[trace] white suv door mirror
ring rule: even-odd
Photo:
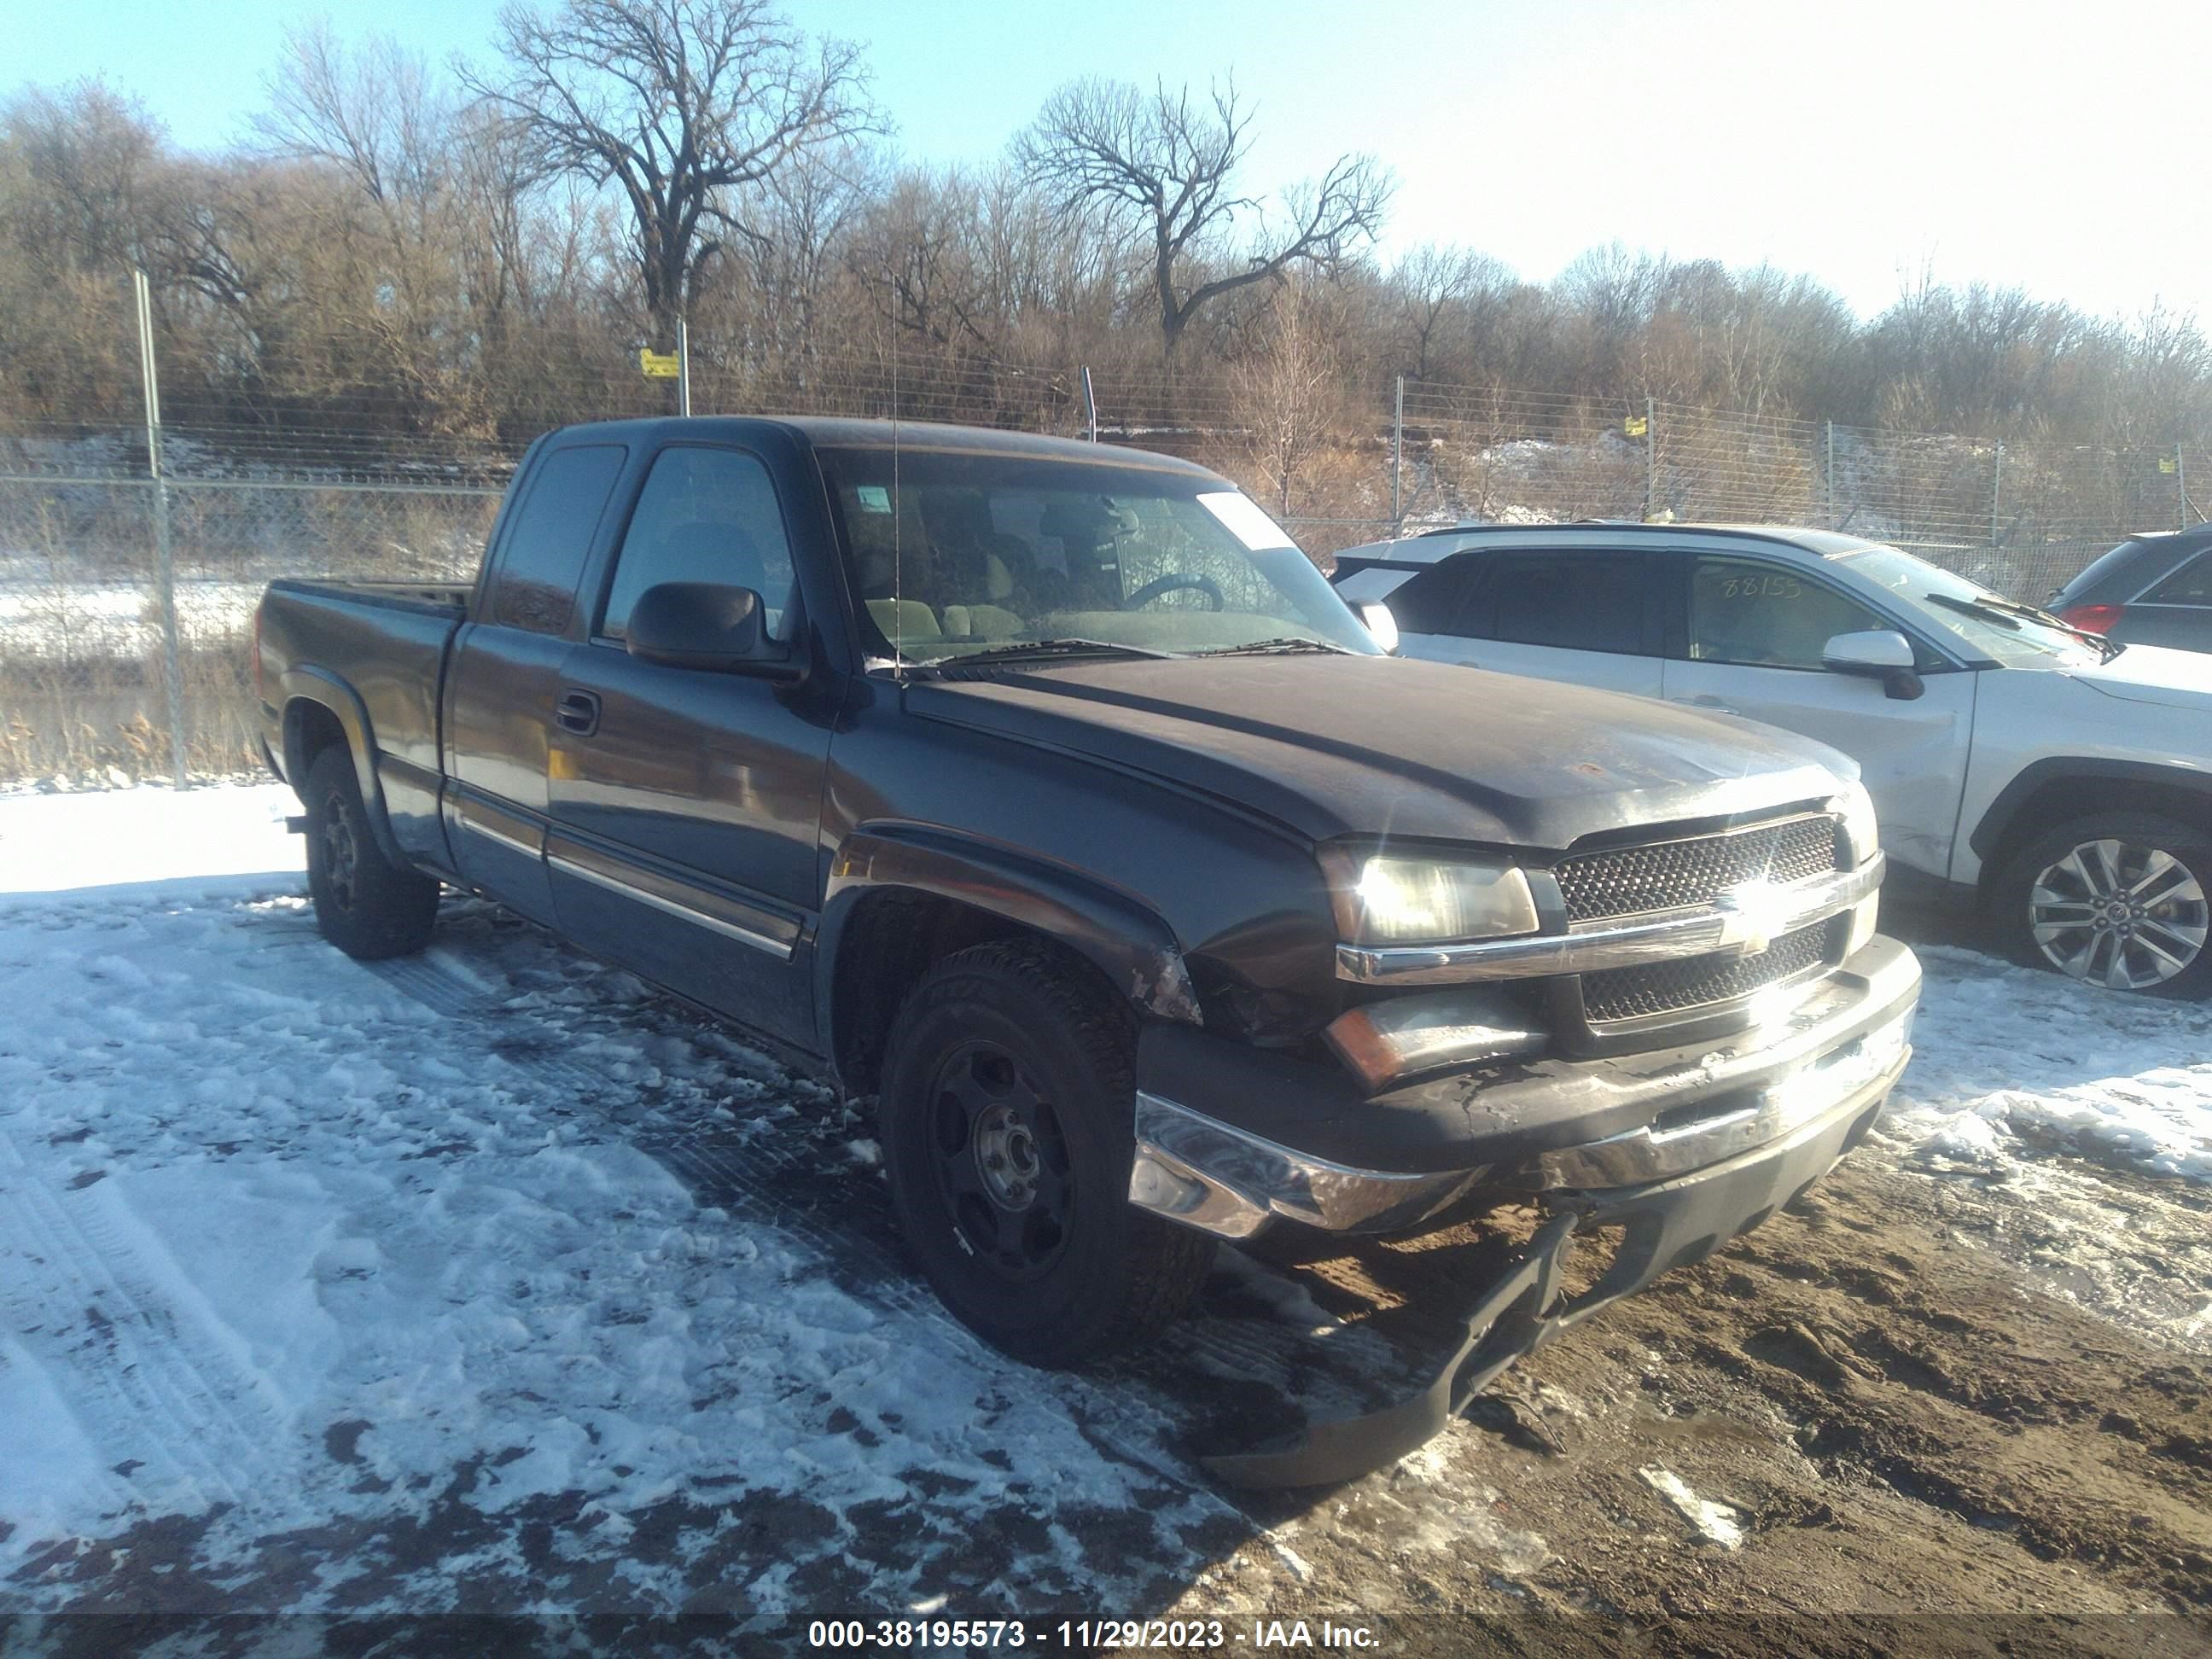
[[[1875,629],[1836,635],[1826,641],[1822,650],[1823,665],[1831,672],[1882,680],[1887,696],[1896,700],[1916,700],[1925,690],[1915,669],[1915,652],[1910,641],[1899,632],[1889,629]]]

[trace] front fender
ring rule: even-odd
[[[1143,1018],[1196,1024],[1201,1021],[1198,1002],[1175,933],[1161,917],[1132,896],[1073,870],[1011,848],[933,826],[881,823],[860,826],[840,843],[827,883],[814,968],[817,1008],[834,1008],[834,975],[843,931],[862,899],[872,893],[896,890],[946,898],[1056,939],[1097,965]]]

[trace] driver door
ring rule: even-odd
[[[1821,647],[1836,634],[1875,629],[1904,632],[1896,622],[1802,568],[1753,557],[1698,555],[1672,561],[1681,579],[1673,604],[1679,621],[1663,669],[1663,694],[1668,701],[1761,720],[1827,743],[1858,761],[1875,805],[1883,848],[1897,861],[1936,877],[1948,877],[1963,789],[1978,675],[1939,666],[1933,653],[1923,654],[1920,697],[1893,698],[1882,680],[1836,672],[1822,666]]]
[[[811,981],[799,951],[817,919],[819,805],[833,721],[821,684],[791,685],[736,673],[657,665],[629,654],[624,638],[629,610],[648,587],[668,581],[706,581],[750,588],[762,596],[771,637],[790,638],[800,623],[793,560],[779,494],[769,469],[751,452],[719,445],[676,443],[656,457],[622,538],[603,599],[563,662],[550,757],[550,830],[545,851],[561,925],[580,945],[770,1036],[805,1043],[812,1035]]]

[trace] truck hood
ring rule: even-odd
[[[1838,751],[1772,727],[1634,696],[1414,659],[1321,655],[1084,661],[991,672],[988,678],[909,682],[906,705],[913,714],[1078,753],[1263,814],[1316,842],[1359,833],[1561,850],[1583,836],[1626,826],[1743,814],[1829,795],[1858,768]]]
[[[2073,678],[2106,696],[2127,701],[2191,709],[2212,710],[2212,653],[2130,644],[2110,662],[2069,671]]]

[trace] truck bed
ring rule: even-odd
[[[293,580],[272,581],[258,611],[263,699],[274,711],[303,693],[340,708],[356,710],[370,764],[396,821],[411,819],[421,851],[442,858],[442,839],[435,826],[441,773],[440,693],[450,646],[465,622],[472,584],[412,584]]]

